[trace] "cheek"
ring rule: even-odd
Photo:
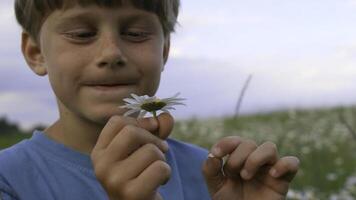
[[[131,55],[135,55],[129,59],[137,68],[142,76],[140,88],[142,89],[141,94],[146,94],[151,96],[155,94],[158,88],[160,81],[161,72],[163,68],[164,62],[163,63],[162,49],[158,47],[154,48],[149,49],[151,50],[147,50],[136,51],[136,53]],[[141,52],[138,55],[137,52]]]
[[[84,55],[78,54],[80,53],[76,54],[74,52],[70,52],[69,51],[65,52],[59,53],[51,57],[49,64],[48,62],[48,71],[49,77],[53,79],[61,82],[61,84],[73,84],[73,81],[77,80],[77,75],[79,75],[82,67],[84,63],[83,61],[84,59]]]
[[[48,72],[48,76],[53,90],[59,98],[65,98],[72,101],[78,88],[78,82],[80,79],[80,75],[82,70],[82,66],[85,66],[84,63],[86,55],[82,53],[65,50],[62,51],[59,47],[56,52],[52,51],[52,53],[49,57],[47,64]]]

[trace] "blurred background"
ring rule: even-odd
[[[208,148],[220,137],[234,134],[252,138],[261,142],[271,140],[277,143],[282,154],[298,155],[302,161],[302,168],[289,195],[289,199],[356,199],[356,92],[356,0],[300,0],[296,1],[274,0],[252,0],[248,1],[234,0],[183,0],[179,20],[179,25],[172,37],[170,58],[163,73],[158,96],[165,97],[181,92],[182,97],[187,98],[186,107],[180,107],[172,113],[178,120],[173,137]],[[0,49],[0,135],[7,135],[0,139],[0,147],[4,148],[31,134],[20,135],[16,133],[31,133],[33,129],[40,129],[55,121],[58,115],[54,96],[50,89],[47,78],[35,76],[26,65],[20,51],[20,29],[15,20],[13,9],[13,0],[1,0],[0,5],[0,24],[1,30]],[[246,90],[242,93],[244,85]]]

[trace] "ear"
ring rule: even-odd
[[[169,55],[170,47],[170,36],[166,36],[165,39],[164,43],[163,54],[164,64],[161,71],[163,71],[166,63],[168,59]]]
[[[28,33],[24,32],[22,34],[22,38],[21,49],[27,63],[33,72],[40,76],[44,76],[47,74],[47,70],[44,64],[44,60],[43,56],[41,52],[41,49],[39,45]]]

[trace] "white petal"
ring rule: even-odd
[[[169,106],[178,105],[186,105],[186,104],[178,102],[170,102],[166,104]]]
[[[170,113],[169,111],[163,108],[164,109],[161,109],[163,112]]]
[[[167,106],[163,107],[163,109],[166,109],[169,110],[167,109],[176,110],[174,107],[170,106]]]
[[[139,115],[138,118],[140,118],[144,117],[147,113],[147,111],[143,110],[142,110]]]
[[[176,98],[172,99],[167,99],[164,101],[169,102],[177,102],[184,101],[187,99],[183,98]]]
[[[139,108],[139,106],[134,104],[127,104],[119,107],[122,108],[126,108],[131,109],[135,109]]]
[[[141,97],[133,93],[131,93],[131,96],[138,102],[140,102]]]
[[[128,116],[134,113],[138,112],[138,110],[131,110],[127,111],[124,115],[124,116]]]
[[[171,97],[162,99],[163,100],[167,100],[176,99],[176,96],[177,98],[180,94],[180,92],[177,93]]]
[[[139,103],[134,99],[130,98],[126,98],[122,100],[126,102],[128,103],[131,104]]]
[[[141,110],[141,107],[136,105],[127,105],[126,108],[129,109]]]

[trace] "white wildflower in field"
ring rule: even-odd
[[[294,200],[319,200],[319,198],[317,198],[315,193],[313,193],[315,192],[311,190],[299,191],[290,189],[287,194],[287,199]]]
[[[134,113],[140,112],[139,113],[139,117],[144,117],[147,112],[150,112],[155,118],[157,115],[157,111],[169,112],[169,110],[174,110],[176,109],[172,106],[179,105],[185,105],[185,104],[181,102],[185,100],[184,98],[178,98],[178,97],[180,93],[178,93],[173,96],[168,98],[165,98],[161,99],[154,96],[151,97],[147,95],[139,96],[135,94],[131,94],[132,98],[126,98],[122,100],[126,102],[124,106],[120,106],[120,108],[124,108],[129,109],[124,115],[124,116],[128,116]]]
[[[337,180],[338,177],[336,173],[329,173],[326,175],[326,179],[330,181],[334,181]]]
[[[344,160],[340,157],[339,157],[335,159],[334,162],[337,166],[339,166],[343,164],[344,162]]]

